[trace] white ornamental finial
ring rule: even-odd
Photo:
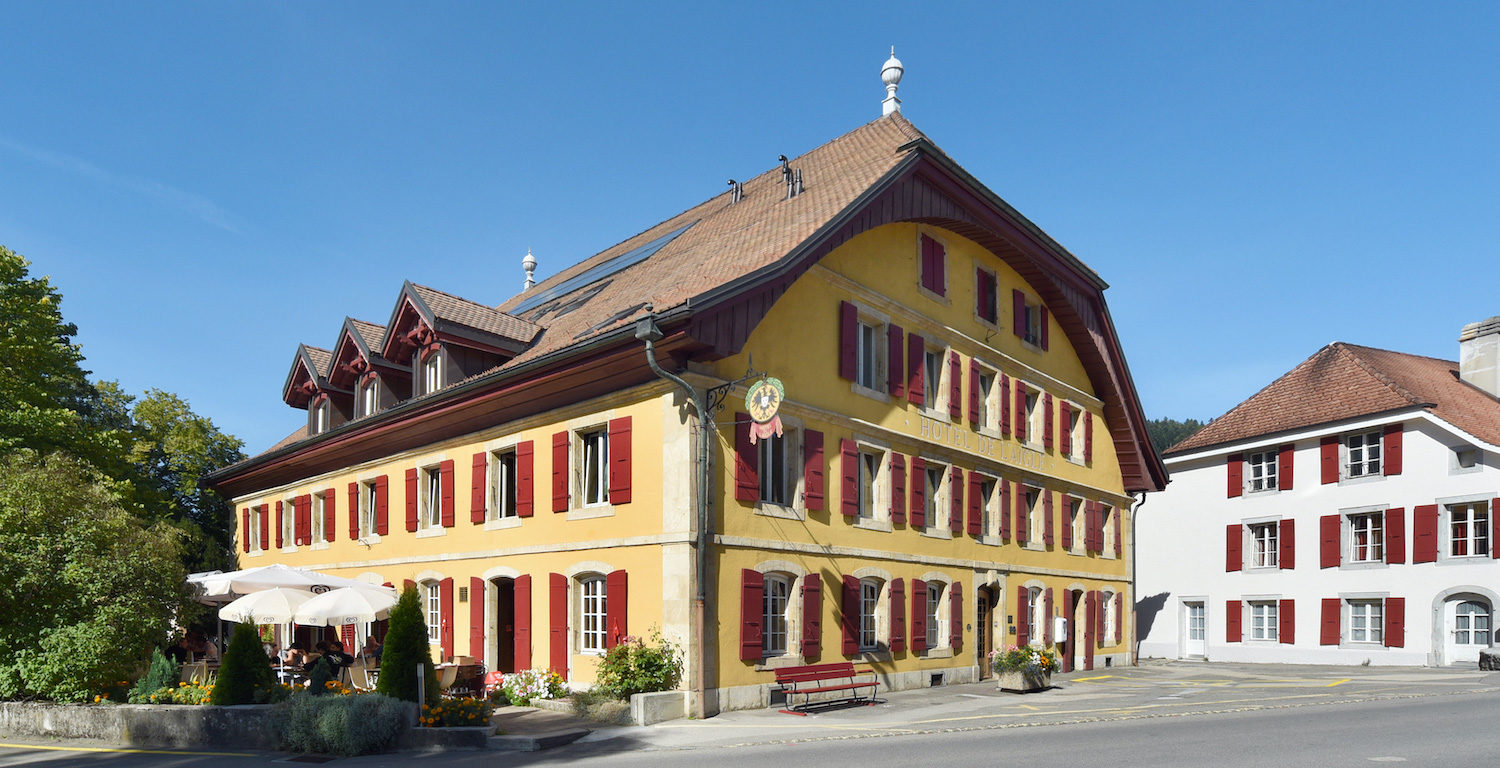
[[[528,251],[522,262],[523,269],[525,272],[525,281],[523,287],[523,292],[530,290],[535,284],[533,275],[537,265],[537,261],[528,247]]]
[[[887,95],[882,104],[882,115],[888,115],[894,112],[899,112],[901,101],[896,95],[897,88],[904,72],[903,64],[894,56],[894,46],[891,46],[891,56],[883,66],[881,76],[886,88]]]

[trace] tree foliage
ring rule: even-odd
[[[1160,453],[1193,435],[1206,424],[1195,419],[1189,419],[1181,421],[1168,418],[1147,420],[1147,429],[1152,443],[1156,450]]]
[[[418,702],[416,664],[423,664],[425,671],[425,703],[437,704],[439,697],[437,678],[431,659],[428,630],[421,608],[419,596],[415,588],[408,587],[402,593],[396,605],[392,607],[382,653],[379,677],[376,690],[381,694],[406,701]]]
[[[209,702],[215,705],[231,705],[261,703],[269,696],[269,688],[275,683],[275,676],[261,642],[258,629],[250,621],[237,624],[229,645],[224,654]],[[263,701],[257,701],[257,692]]]
[[[0,623],[0,698],[44,698],[62,701],[82,701],[107,685],[133,677],[137,665],[166,637],[171,619],[185,599],[179,532],[163,524],[149,524],[123,507],[115,485],[83,461],[59,452],[44,457],[30,450],[17,450],[0,459]]]

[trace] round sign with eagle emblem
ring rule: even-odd
[[[746,406],[748,414],[754,423],[750,431],[750,438],[752,445],[760,439],[781,435],[783,430],[778,415],[779,408],[784,399],[784,387],[778,378],[768,376],[761,379],[749,387],[746,398]]]

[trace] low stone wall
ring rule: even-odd
[[[666,721],[685,718],[687,714],[687,691],[666,691],[664,692],[633,694],[630,698],[630,712],[632,720],[636,725],[645,726]]]
[[[270,721],[270,705],[252,705],[220,707],[185,705],[64,705],[12,702],[0,702],[0,734],[13,737],[32,738],[89,739],[140,747],[210,747],[236,749],[274,750],[278,748],[278,736]]]

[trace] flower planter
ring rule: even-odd
[[[1044,690],[1051,687],[1051,672],[998,671],[998,690],[1022,693]]]

